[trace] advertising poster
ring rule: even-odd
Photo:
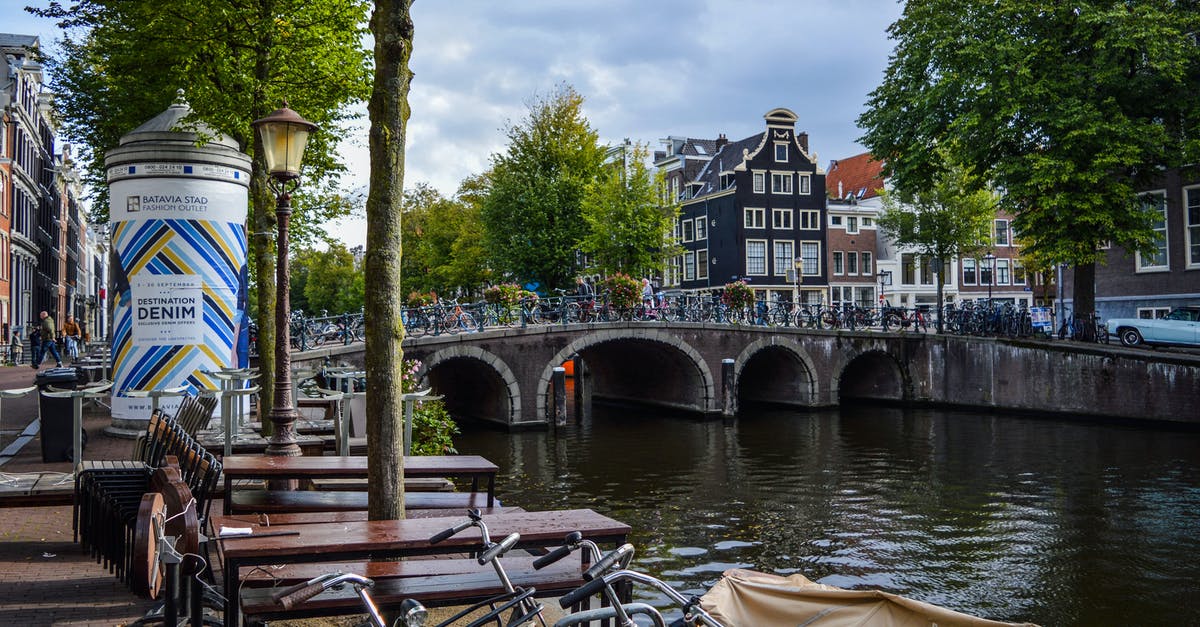
[[[203,343],[203,285],[200,275],[141,275],[130,280],[133,300],[132,336],[135,343],[167,345],[195,345]]]

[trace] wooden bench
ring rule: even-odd
[[[215,515],[211,517],[213,533],[219,532],[220,527],[240,527],[253,526],[265,528],[273,526],[283,526],[345,522],[364,522],[368,520],[368,513],[364,510],[357,511],[292,513],[266,515],[265,520],[258,514]],[[406,518],[452,518],[464,515],[465,510],[453,508],[451,509],[430,509],[406,510]],[[487,508],[478,508],[485,519],[494,515],[526,512],[523,508],[511,506]]]
[[[275,514],[290,513],[365,511],[368,505],[368,496],[367,492],[334,491],[240,490],[225,497],[226,511],[233,514],[260,513]],[[405,494],[405,507],[412,510],[427,509],[457,509],[464,512],[467,508],[488,507],[499,502],[480,492],[418,492]]]
[[[240,538],[221,542],[225,597],[236,603],[241,599],[248,612],[261,612],[267,617],[280,609],[259,601],[269,600],[269,591],[257,597],[251,588],[244,599],[239,596],[240,574],[255,566],[319,563],[340,563],[413,557],[423,555],[453,555],[480,550],[480,537],[477,529],[468,529],[438,544],[430,544],[429,537],[464,520],[461,516],[445,518],[412,518],[395,521],[340,522],[268,527],[249,525],[258,533],[295,532],[289,535]],[[614,545],[624,542],[630,530],[629,526],[587,509],[545,512],[521,512],[488,516],[485,520],[493,538],[499,539],[515,532],[522,536],[515,549],[538,549],[559,544],[567,533],[578,530],[584,537],[605,545]],[[476,597],[468,597],[497,581],[492,570],[482,569],[478,580],[470,580],[471,575],[461,575],[466,581],[437,581],[437,577],[420,577],[391,580],[379,591],[386,600],[406,596],[423,597],[432,602],[460,603]],[[349,606],[328,606],[305,604],[295,616],[313,615],[304,612],[346,613]],[[234,605],[225,609],[225,625],[236,627],[241,619]],[[537,585],[537,581],[514,577],[515,585]],[[573,587],[564,580],[564,590]],[[569,560],[578,569],[579,561]],[[529,577],[543,577],[539,572]]]
[[[339,571],[360,574],[375,580],[371,595],[379,608],[385,611],[398,609],[404,599],[414,599],[429,607],[472,604],[506,592],[491,565],[481,566],[475,559],[435,559],[397,562],[369,562],[365,564],[339,564],[295,566],[278,585],[290,585],[324,573]],[[256,620],[272,620],[363,613],[361,601],[350,585],[341,590],[327,590],[298,607],[286,610],[271,598],[278,587],[246,587],[241,592],[241,605],[243,614]],[[565,559],[540,570],[532,569],[532,557],[500,557],[511,583],[516,587],[536,588],[536,596],[560,596],[583,585],[582,566],[578,559]]]

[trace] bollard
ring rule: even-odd
[[[556,426],[562,426],[566,424],[566,404],[565,381],[565,368],[560,366],[553,369],[552,380],[554,399],[554,420]]]
[[[735,361],[732,359],[723,359],[721,366],[723,401],[722,413],[723,417],[731,417],[735,415],[736,411],[736,395],[734,374],[734,367]]]

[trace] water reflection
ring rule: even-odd
[[[501,465],[500,494],[506,502],[532,509],[590,507],[633,525],[638,566],[684,589],[701,594],[726,568],[747,567],[784,574],[798,572],[820,582],[845,587],[877,587],[991,618],[1033,621],[1048,625],[1200,623],[1200,586],[1193,575],[1200,556],[1200,434],[1055,420],[926,410],[859,407],[818,413],[763,410],[727,423],[671,419],[626,409],[596,408],[590,420],[553,432],[510,434],[470,427],[458,441],[460,452],[481,454]]]

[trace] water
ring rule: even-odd
[[[639,410],[597,408],[590,420],[550,432],[507,433],[471,426],[455,441],[460,452],[485,456],[500,465],[499,494],[504,503],[534,509],[589,507],[632,525],[637,568],[659,576],[683,590],[702,594],[726,568],[743,567],[782,574],[801,573],[817,582],[850,588],[875,587],[989,618],[1054,625],[1200,625],[1200,434],[1147,427],[930,410],[860,407],[814,413],[763,409],[726,423],[663,417]]]

